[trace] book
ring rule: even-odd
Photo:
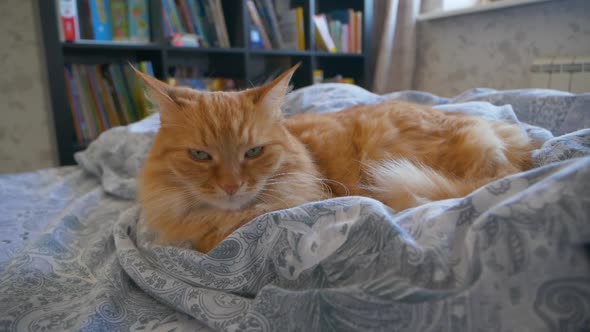
[[[329,30],[335,45],[335,47],[338,52],[342,52],[341,37],[340,38],[341,29],[341,25],[340,21],[336,20],[330,20],[329,23]]]
[[[170,4],[168,0],[162,0],[163,22],[166,37],[167,36],[171,36],[175,33],[177,32],[175,27],[172,23],[172,12],[170,6]]]
[[[176,0],[177,7],[178,7],[181,18],[181,20],[185,29],[188,33],[195,34],[195,30],[191,20],[190,15],[187,4],[187,0]]]
[[[271,49],[272,45],[268,35],[263,25],[257,9],[255,3],[251,0],[247,0],[247,6],[249,13],[251,21],[261,36],[264,49]]]
[[[92,18],[89,1],[83,0],[78,0],[78,15],[79,19],[80,39],[94,39],[93,26],[92,22]]]
[[[272,0],[263,0],[263,6],[267,14],[269,22],[269,26],[274,44],[277,49],[283,49],[284,45],[281,33],[279,27],[278,21],[275,9]]]
[[[103,76],[105,85],[108,95],[109,103],[112,105],[117,117],[119,124],[127,124],[129,123],[126,118],[123,107],[118,99],[117,92],[114,85],[113,81],[107,66],[101,71]]]
[[[77,144],[81,145],[85,142],[85,138],[81,128],[82,126],[83,120],[80,115],[79,110],[79,100],[77,94],[74,98],[75,92],[73,78],[69,68],[66,66],[64,69],[64,74],[69,105],[73,120],[75,128],[76,138]]]
[[[356,29],[357,29],[355,34],[356,40],[355,42],[356,52],[360,54],[362,51],[362,33],[363,19],[362,14],[360,11],[355,13],[356,17]]]
[[[205,47],[209,47],[210,45],[207,33],[206,32],[205,27],[202,22],[203,19],[202,8],[198,0],[187,0],[187,4],[189,12],[190,19],[193,25],[195,32],[199,39],[199,44]]]
[[[168,3],[168,7],[170,10],[171,16],[170,16],[172,27],[173,25],[173,32],[176,33],[185,34],[186,32],[182,24],[178,10],[174,0],[162,0]]]
[[[349,21],[349,33],[348,38],[349,36],[348,44],[349,48],[349,52],[354,53],[356,48],[355,46],[356,36],[356,28],[354,10],[348,8],[347,13],[348,11]]]
[[[271,49],[276,47],[274,39],[273,41],[272,32],[272,28],[271,26],[269,14],[266,8],[264,7],[263,0],[253,0],[254,3],[256,7],[261,23],[269,38],[271,44],[270,45]]]
[[[140,113],[137,107],[136,100],[134,94],[134,86],[133,88],[134,81],[133,79],[129,80],[124,70],[129,66],[126,64],[114,64],[117,70],[118,78],[122,87],[122,93],[125,98],[127,102],[127,107],[131,121],[132,123],[141,119]]]
[[[134,121],[134,117],[132,111],[132,105],[130,99],[127,94],[126,89],[124,85],[122,75],[119,70],[119,68],[114,65],[111,65],[107,68],[110,75],[112,85],[113,84],[116,96],[116,101],[120,108],[126,123],[130,123]]]
[[[296,10],[297,35],[298,36],[297,41],[298,39],[298,49],[301,50],[305,50],[305,44],[304,23],[303,8],[301,7],[297,7]]]
[[[316,33],[318,37],[319,45],[320,48],[332,53],[336,53],[336,48],[333,40],[330,34],[326,17],[323,13],[318,15],[314,15],[314,22]]]
[[[110,18],[109,1],[107,0],[89,0],[92,23],[92,28],[94,39],[97,40],[108,41],[112,40],[112,35]]]
[[[76,0],[59,0],[59,8],[61,23],[61,29],[63,32],[63,36],[65,41],[75,41],[80,39],[80,35],[77,4]]]
[[[261,33],[259,29],[256,25],[250,25],[249,30],[249,48],[252,49],[264,49],[265,47]]]
[[[124,79],[131,102],[136,121],[141,119],[144,115],[143,102],[142,96],[143,94],[141,88],[138,84],[137,77],[131,68],[127,65],[121,65],[121,70],[123,74]],[[134,64],[131,64],[135,67],[138,67]]]
[[[111,27],[113,40],[128,40],[129,36],[129,20],[127,10],[127,0],[110,0]]]
[[[283,41],[283,47],[286,49],[298,49],[298,37],[297,14],[297,9],[291,9],[287,8],[280,11],[279,6],[275,4],[275,8],[277,8],[277,16],[280,33]],[[286,3],[278,1],[277,3]]]
[[[211,5],[211,0],[200,0],[203,6],[204,16],[208,33],[209,33],[210,41],[212,47],[222,47],[222,43],[218,28],[216,22],[215,13],[214,9]]]
[[[92,138],[97,137],[99,133],[103,131],[104,129],[101,124],[101,121],[98,114],[96,102],[92,94],[92,89],[90,83],[90,79],[88,75],[87,66],[83,65],[79,65],[78,69],[79,77],[78,81],[80,85],[80,89],[82,98],[86,113],[87,113],[87,117],[92,125]]]
[[[100,133],[110,128],[123,124],[127,124],[147,116],[147,110],[151,105],[143,96],[143,85],[129,66],[120,64],[100,65],[91,65],[73,64],[64,66],[64,77],[66,81],[66,94],[75,128],[76,141],[80,144],[85,144],[97,137]],[[142,61],[135,65],[143,72],[153,76],[153,67],[150,61]]]
[[[129,26],[129,40],[136,42],[149,42],[151,30],[150,29],[150,20],[149,13],[148,0],[128,0],[127,6],[129,19],[128,18]]]
[[[214,12],[216,24],[215,25],[219,30],[218,37],[219,35],[220,43],[221,47],[225,47],[227,48],[231,47],[227,30],[227,26],[225,21],[225,17],[222,6],[221,0],[211,0],[214,4]]]
[[[85,69],[88,80],[89,86],[89,93],[93,102],[93,109],[99,122],[98,123],[99,131],[102,132],[110,127],[110,124],[107,117],[103,99],[100,93],[98,83],[98,79],[95,73],[95,66],[85,66]]]
[[[80,100],[80,111],[81,117],[86,125],[87,140],[90,140],[97,136],[98,131],[96,127],[96,122],[90,108],[89,103],[87,99],[86,91],[84,88],[85,81],[82,80],[83,78],[81,67],[82,65],[77,65],[75,64],[71,66],[72,70],[72,74],[74,79],[75,84],[74,85]],[[84,127],[80,128],[83,130]]]
[[[347,24],[343,24],[341,27],[341,42],[342,52],[347,53],[350,51],[349,48],[348,42],[349,38],[349,25]]]
[[[102,71],[99,65],[93,66],[96,77],[98,89],[98,94],[101,99],[104,110],[108,124],[107,128],[111,128],[120,125],[118,116],[105,81]]]

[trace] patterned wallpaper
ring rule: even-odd
[[[56,162],[56,156],[52,121],[45,82],[43,50],[37,29],[36,10],[33,6],[34,0],[0,0],[0,7],[0,73],[0,173],[15,172],[21,172],[54,166]]]
[[[471,15],[459,16],[438,20],[427,21],[420,24],[418,35],[418,56],[414,84],[416,89],[427,91],[445,96],[452,96],[472,87],[488,87],[498,89],[513,89],[530,87],[529,67],[536,56],[557,55],[590,55],[590,0],[556,0],[551,2]]]

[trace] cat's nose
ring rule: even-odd
[[[230,196],[235,194],[238,190],[240,186],[240,184],[234,183],[230,184],[223,184],[219,186]]]

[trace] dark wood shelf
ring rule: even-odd
[[[45,48],[47,73],[50,78],[50,97],[59,154],[60,165],[74,164],[73,154],[86,147],[76,143],[74,124],[69,106],[63,69],[64,64],[101,64],[132,61],[152,61],[155,76],[160,79],[168,79],[176,66],[194,66],[211,76],[234,78],[244,82],[257,84],[264,82],[269,75],[276,74],[278,68],[286,68],[301,61],[301,66],[294,75],[292,81],[296,88],[304,87],[313,83],[313,72],[318,69],[324,70],[324,76],[329,77],[338,74],[354,78],[356,84],[370,90],[371,86],[373,65],[370,60],[373,11],[373,0],[290,0],[292,7],[302,6],[304,13],[304,32],[307,50],[281,49],[249,49],[248,28],[251,24],[245,0],[222,0],[232,48],[177,47],[169,45],[164,29],[161,0],[149,0],[152,42],[145,43],[110,41],[81,40],[74,42],[60,42],[57,7],[55,1],[37,0],[42,29],[43,43]],[[330,53],[314,49],[316,44],[315,39],[313,20],[314,15],[332,10],[352,8],[363,12],[363,54],[341,53]]]
[[[124,42],[110,41],[106,42],[91,40],[80,40],[75,42],[61,42],[62,49],[66,50],[158,50],[162,49],[162,45],[157,43],[144,43]]]
[[[244,53],[246,50],[243,48],[222,48],[200,47],[195,47],[185,46],[181,47],[173,46],[166,46],[165,49],[170,52],[203,53],[231,53],[235,54],[240,53]]]
[[[312,52],[307,50],[303,50],[281,49],[274,49],[270,50],[262,49],[250,49],[247,51],[251,54],[256,55],[267,55],[274,56],[272,55],[283,56],[310,56],[314,53]]]
[[[358,58],[363,59],[365,58],[364,54],[352,53],[331,53],[323,51],[315,51],[314,54],[319,57],[333,57],[352,58]]]

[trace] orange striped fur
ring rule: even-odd
[[[138,196],[146,224],[158,234],[160,243],[169,244],[190,241],[197,250],[207,252],[238,227],[263,213],[336,196],[361,195],[376,198],[398,211],[430,201],[463,196],[486,183],[503,176],[531,168],[531,152],[536,146],[519,127],[460,114],[446,114],[425,106],[396,102],[354,107],[337,113],[299,115],[284,120],[279,110],[296,66],[269,84],[239,92],[201,92],[186,88],[176,88],[138,72],[149,88],[151,97],[160,107],[161,126],[139,178]],[[195,159],[196,150],[198,158],[209,156],[210,160]]]

